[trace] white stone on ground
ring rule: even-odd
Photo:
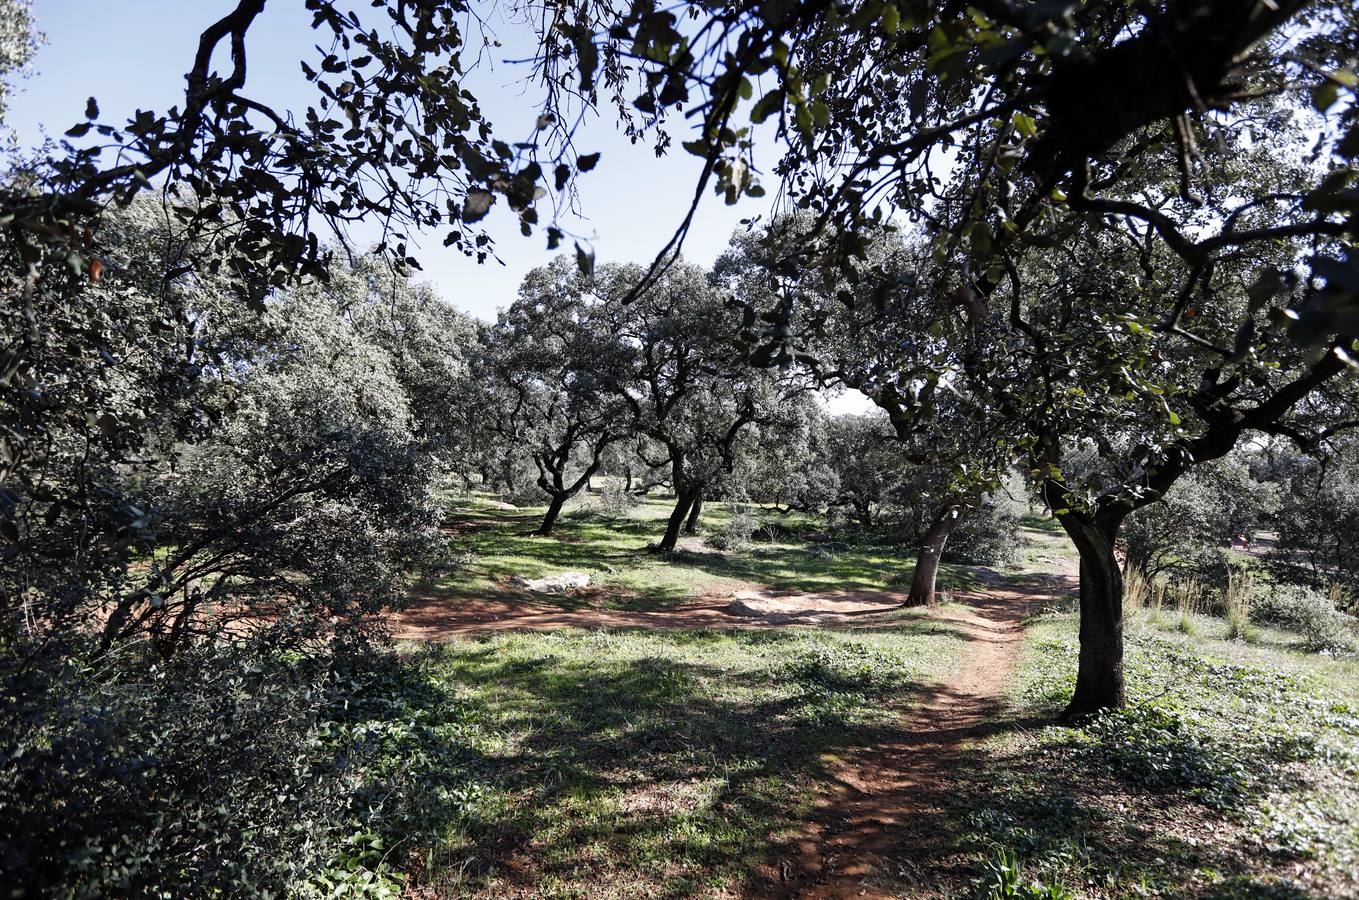
[[[511,577],[510,583],[514,586],[540,593],[564,593],[570,590],[589,586],[591,580],[589,574],[581,572],[565,572],[534,579],[528,579],[517,575]]]

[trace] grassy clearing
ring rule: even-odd
[[[492,597],[522,596],[505,585],[511,575],[534,577],[570,570],[589,572],[597,589],[576,597],[554,598],[550,601],[573,607],[587,603],[626,609],[652,609],[700,597],[727,594],[749,585],[796,590],[908,590],[915,557],[900,547],[867,539],[840,541],[825,533],[823,524],[802,515],[757,511],[762,527],[748,547],[734,551],[717,551],[698,538],[684,538],[677,553],[660,555],[646,552],[662,533],[673,502],[664,498],[647,498],[621,518],[607,517],[592,510],[588,498],[568,508],[550,537],[531,535],[541,518],[541,508],[501,509],[474,498],[455,504],[451,518],[467,561],[454,575],[432,581],[428,588],[438,593]],[[701,532],[710,534],[721,528],[732,515],[727,503],[705,502]],[[966,567],[942,566],[939,583],[942,589],[969,585]]]
[[[765,631],[585,632],[503,635],[408,651],[403,668],[358,705],[344,727],[381,747],[381,779],[417,783],[425,806],[361,842],[354,870],[396,887],[417,885],[438,896],[626,897],[745,896],[761,878],[767,850],[801,831],[832,756],[883,740],[917,691],[952,668],[962,641],[953,627],[914,613],[899,615],[890,627],[836,631],[801,628]]]
[[[1333,897],[1359,893],[1359,661],[1305,655],[1288,648],[1293,639],[1266,629],[1257,644],[1223,640],[1224,620],[1198,616],[1186,633],[1173,621],[1151,622],[1143,611],[1130,618],[1127,654],[1131,707],[1072,729],[1047,724],[1068,696],[1074,679],[1076,621],[1073,612],[1056,608],[1033,622],[1014,697],[1021,727],[1006,728],[985,746],[984,776],[951,813],[959,824],[958,847],[987,872],[982,883],[995,896]]]

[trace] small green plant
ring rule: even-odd
[[[1224,600],[1226,612],[1226,640],[1256,641],[1256,634],[1250,623],[1250,609],[1253,586],[1253,575],[1248,568],[1229,568]]]
[[[988,900],[1008,900],[1013,897],[1022,900],[1074,900],[1076,895],[1072,890],[1059,882],[1025,878],[1022,865],[1013,851],[1002,848],[997,853],[996,857],[986,864],[986,874],[979,885],[978,897]]]
[[[1201,585],[1193,578],[1178,585],[1175,591],[1178,620],[1175,629],[1184,634],[1191,636],[1195,635],[1198,630],[1195,617],[1203,612],[1203,594]]]
[[[708,539],[708,543],[719,550],[738,551],[749,545],[753,536],[760,527],[759,519],[742,506],[736,506],[729,520],[714,534]]]

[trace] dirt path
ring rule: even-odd
[[[926,896],[927,871],[943,863],[951,851],[949,832],[941,827],[953,786],[969,776],[969,744],[996,730],[1007,709],[1005,694],[1023,643],[1023,621],[1037,602],[1074,587],[1074,575],[1067,573],[1016,587],[956,596],[969,607],[965,612],[937,611],[937,617],[957,624],[969,642],[957,669],[947,680],[926,691],[900,725],[901,738],[858,751],[837,763],[833,787],[818,804],[815,827],[792,848],[782,863],[772,895],[805,898],[877,898]]]
[[[931,615],[956,625],[968,642],[956,670],[942,682],[923,691],[899,724],[899,738],[854,752],[832,766],[833,784],[818,804],[811,829],[783,853],[757,893],[777,897],[820,898],[925,897],[953,850],[947,828],[949,795],[977,762],[968,745],[993,732],[1007,720],[1006,692],[1023,643],[1023,621],[1044,599],[1073,590],[1076,582],[1072,561],[1053,559],[1064,571],[1007,587],[954,593],[965,609],[936,609]],[[575,608],[509,595],[501,599],[448,598],[429,594],[392,619],[394,635],[401,639],[434,640],[475,633],[566,628],[768,628],[788,624],[737,618],[725,612],[730,598],[711,598],[654,611],[610,610],[591,605]],[[819,617],[818,626],[889,626],[895,623],[878,615],[905,602],[904,592],[867,591],[821,593],[816,599],[835,611]]]
[[[534,631],[567,628],[643,628],[666,629],[719,628],[769,628],[790,623],[737,617],[725,612],[732,597],[709,598],[652,611],[613,610],[589,604],[576,608],[509,594],[502,599],[459,597],[418,593],[409,607],[389,616],[393,637],[404,640],[439,640],[466,634],[517,630]],[[816,606],[829,611],[810,624],[823,625],[847,624],[860,618],[898,608],[907,600],[907,593],[886,591],[837,591],[798,596],[816,597]]]

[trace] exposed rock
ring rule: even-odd
[[[566,572],[535,579],[528,579],[517,575],[510,578],[511,585],[540,593],[565,593],[571,590],[587,587],[591,580],[587,573],[579,572]]]
[[[804,624],[819,624],[836,619],[847,613],[879,611],[899,606],[899,601],[883,602],[876,598],[869,599],[849,594],[841,595],[828,595],[813,593],[770,594],[759,590],[742,590],[735,593],[725,609],[727,614],[754,620],[767,625]]]

